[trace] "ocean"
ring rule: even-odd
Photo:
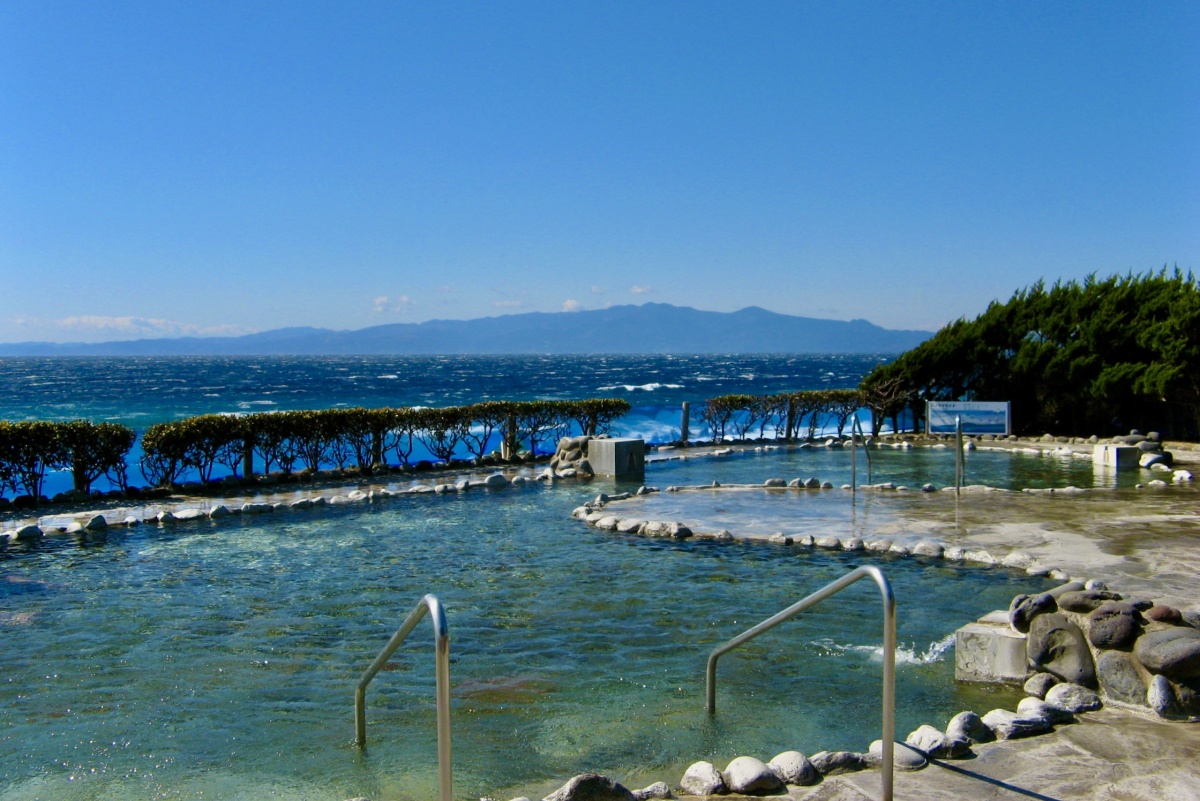
[[[149,425],[202,414],[242,414],[255,412],[344,407],[440,407],[496,400],[624,398],[633,406],[631,413],[615,423],[613,434],[641,438],[655,445],[679,438],[682,402],[691,402],[691,438],[710,436],[698,416],[706,399],[732,393],[767,395],[803,390],[855,387],[870,369],[893,355],[803,354],[711,355],[393,356],[329,357],[65,357],[0,359],[0,420],[83,420],[121,423],[140,433]],[[50,476],[46,489],[49,495],[69,487],[66,475]]]

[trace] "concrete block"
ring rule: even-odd
[[[1112,469],[1138,469],[1141,453],[1140,449],[1134,446],[1125,446],[1109,444],[1094,444],[1093,449],[1093,461],[1094,465]]]
[[[645,456],[645,445],[642,439],[625,438],[591,439],[588,444],[588,459],[594,472],[598,475],[618,477],[635,476],[644,474]]]
[[[988,622],[975,622],[962,627],[956,632],[955,651],[955,676],[958,681],[1023,684],[1029,673],[1026,652],[1026,637],[1009,626]]]

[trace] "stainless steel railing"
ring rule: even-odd
[[[452,801],[452,784],[449,689],[449,631],[444,610],[436,596],[428,594],[422,598],[361,678],[356,688],[355,702],[356,743],[361,749],[366,743],[365,691],[368,685],[425,614],[429,614],[433,627],[435,644],[436,706],[440,801]]]
[[[883,633],[882,762],[882,801],[893,801],[893,787],[894,731],[895,727],[894,702],[896,628],[895,598],[889,582],[880,570],[873,566],[862,566],[725,643],[713,651],[708,658],[706,676],[706,708],[709,714],[715,713],[716,681],[716,665],[720,656],[787,620],[863,578],[871,577],[878,586],[882,596],[884,624]]]

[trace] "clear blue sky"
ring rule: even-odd
[[[1194,2],[478,2],[73,2],[6,0],[0,4],[0,340],[89,341],[178,334],[239,333],[291,325],[340,328],[656,301],[725,312],[753,304],[784,313],[836,319],[866,318],[885,327],[934,329],[1035,281],[1155,270],[1167,265],[1200,272],[1200,3]]]

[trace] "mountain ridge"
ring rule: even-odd
[[[349,330],[289,326],[235,337],[178,337],[86,343],[21,342],[0,344],[0,356],[184,356],[551,354],[624,353],[892,353],[908,350],[933,335],[928,331],[885,329],[863,319],[844,321],[784,315],[754,305],[732,312],[714,312],[662,303],[648,303],[572,312],[531,312],[463,320],[434,319],[419,323],[390,323]]]

